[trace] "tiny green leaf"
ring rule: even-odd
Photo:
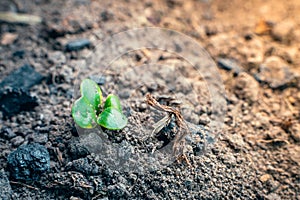
[[[108,107],[100,114],[97,120],[97,123],[102,126],[110,130],[119,130],[125,127],[127,123],[127,119],[125,115],[124,115],[117,109],[113,107]]]
[[[108,95],[108,96],[105,102],[104,109],[111,107],[115,108],[121,112],[122,112],[122,109],[121,104],[119,98],[115,95],[112,94]]]
[[[96,123],[96,115],[95,111],[88,101],[85,97],[82,97],[77,100],[74,103],[72,107],[72,116],[76,124],[80,126],[82,128],[91,128],[95,127]]]
[[[97,83],[90,79],[84,79],[81,84],[80,87],[81,95],[86,98],[88,102],[92,105],[95,110],[98,110],[100,105],[102,104],[102,93]]]

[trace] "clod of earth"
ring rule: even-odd
[[[43,146],[39,144],[34,143],[27,145],[21,146],[16,150],[10,153],[7,159],[8,167],[12,177],[17,180],[23,180],[28,181],[37,180],[43,173],[47,172],[50,168],[50,157],[48,152],[46,148]]]
[[[87,175],[96,175],[100,173],[100,168],[94,163],[96,162],[92,162],[91,159],[85,158],[79,158],[81,159],[73,160],[73,161],[66,164],[66,170],[71,171],[75,171],[80,172]]]
[[[42,81],[43,77],[40,73],[36,72],[34,68],[31,66],[27,64],[24,65],[11,73],[0,83],[0,91],[7,87],[14,89],[21,89],[25,91],[27,91],[33,86],[40,83]]]
[[[0,110],[2,111],[5,118],[10,117],[20,112],[21,111],[31,110],[38,105],[37,99],[29,94],[29,93],[22,90],[12,89],[7,89],[3,91],[0,91]]]
[[[30,65],[25,64],[25,65],[14,71],[5,78],[0,84],[0,105],[1,105],[0,109],[3,113],[5,117],[9,117],[23,110],[30,110],[34,107],[38,105],[36,98],[31,96],[28,90],[33,86],[40,83],[44,77],[40,73],[36,72]]]

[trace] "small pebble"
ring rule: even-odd
[[[267,174],[262,175],[260,178],[259,178],[262,183],[263,181],[263,183],[269,180],[270,178],[271,180],[271,175]]]
[[[65,49],[67,51],[76,51],[81,50],[86,47],[90,47],[91,45],[91,44],[90,40],[86,39],[76,39],[78,40],[71,41],[66,44]]]
[[[18,38],[18,34],[12,33],[6,32],[8,33],[3,33],[2,38],[0,43],[2,44],[0,45],[7,45],[11,44]]]
[[[241,68],[235,60],[231,59],[223,58],[219,58],[217,61],[218,66],[222,69],[229,71],[233,71],[234,74],[238,75],[242,70]]]

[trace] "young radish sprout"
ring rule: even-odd
[[[127,125],[127,120],[126,116],[122,113],[122,109],[121,104],[119,98],[115,95],[109,94],[102,109],[102,104],[103,98],[101,90],[97,84],[97,83],[90,79],[84,79],[80,86],[81,97],[75,101],[72,107],[72,116],[76,124],[82,128],[90,129],[88,128],[94,128],[97,124],[107,129],[112,130],[119,130],[123,128]]]

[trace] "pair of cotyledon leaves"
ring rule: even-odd
[[[101,126],[110,130],[119,130],[125,127],[127,123],[127,118],[122,112],[122,108],[118,97],[112,94],[108,95],[103,108],[103,110],[100,114],[99,111],[101,108],[103,98],[102,93],[97,83],[92,80],[88,79],[84,79],[80,85],[81,97],[75,101],[72,107],[72,116],[76,124],[82,128],[94,128],[97,124]]]

